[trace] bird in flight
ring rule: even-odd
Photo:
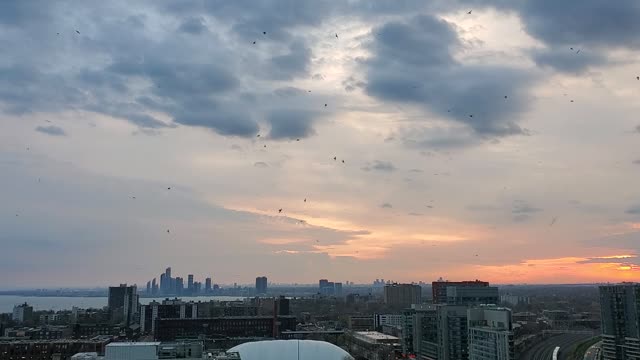
[[[171,190],[171,187],[168,187],[167,190]]]
[[[283,209],[281,208],[277,211],[280,213],[281,213]]]
[[[337,159],[338,158],[334,156],[333,160],[336,161]]]
[[[467,14],[471,14],[473,10],[471,10],[467,12]]]
[[[327,107],[329,105],[325,103],[324,106]]]
[[[253,41],[254,46],[256,43],[256,41]]]
[[[508,97],[509,96],[505,95],[504,98],[507,99]]]
[[[296,141],[300,141],[299,137],[298,139],[297,137]]]
[[[339,38],[337,32],[335,35],[336,38]]]
[[[81,34],[80,33],[77,29],[76,32],[77,34]]]
[[[257,133],[256,137],[260,137],[262,135],[258,134]]]
[[[263,35],[266,35],[268,33],[265,31],[263,31]]]
[[[473,115],[471,114],[468,116],[471,118],[473,118]]]
[[[636,76],[636,79],[639,80],[640,80],[640,76]]]
[[[170,231],[171,230],[167,229],[167,233],[170,233]]]
[[[305,197],[304,202],[307,202],[307,199]]]
[[[345,163],[344,159],[343,161],[342,159],[342,163]]]

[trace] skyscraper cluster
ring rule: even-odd
[[[212,278],[206,278],[204,288],[202,282],[196,281],[194,279],[194,275],[190,273],[187,277],[187,283],[186,288],[184,278],[180,277],[172,277],[171,267],[167,267],[164,273],[160,274],[160,279],[159,284],[155,278],[147,282],[146,287],[146,295],[163,296],[171,295],[174,296],[186,295],[187,296],[191,295],[212,294],[217,285],[212,285]]]

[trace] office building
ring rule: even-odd
[[[422,289],[419,285],[409,284],[387,284],[384,288],[384,303],[388,305],[403,307],[409,307],[413,304],[417,304],[421,303],[421,293]]]
[[[349,353],[359,359],[378,360],[396,359],[401,352],[400,339],[394,336],[388,335],[373,331],[364,331],[362,332],[349,332],[345,334],[345,345]]]
[[[127,284],[121,284],[117,287],[109,287],[108,300],[108,304],[109,316],[112,323],[119,323],[127,326],[137,322],[138,309],[139,305],[137,290],[136,286],[127,286]]]
[[[334,285],[334,292],[335,296],[342,296],[343,294],[342,285],[344,285],[340,282],[335,282]]]
[[[446,304],[453,305],[475,306],[485,304],[498,304],[499,300],[499,293],[497,287],[485,286],[480,287],[468,286],[447,286],[446,289],[447,299]]]
[[[182,295],[184,290],[184,281],[182,277],[176,277],[175,280],[175,288],[176,286],[175,293],[177,295]]]
[[[162,342],[116,342],[108,344],[105,349],[105,355],[104,360],[133,360],[180,359],[203,359],[203,346],[202,342],[193,341],[191,342],[161,343]]]
[[[404,315],[400,314],[374,314],[374,328],[378,329],[385,325],[389,325],[398,327],[402,327],[404,324]]]
[[[69,359],[74,355],[81,352],[93,352],[99,355],[104,355],[106,345],[111,342],[111,337],[107,338],[99,338],[88,340],[75,340],[67,339],[45,340],[24,340],[6,341],[0,340],[0,359],[6,360],[17,359],[41,360],[64,359]]]
[[[33,320],[33,307],[28,305],[25,301],[25,303],[18,305],[14,306],[12,316],[13,320],[18,323],[22,323],[29,322]]]
[[[438,346],[438,359],[445,359],[468,360],[468,335],[467,306],[447,305],[436,305],[436,323]]]
[[[514,339],[512,329],[511,309],[492,306],[482,306],[468,309],[468,338],[469,360],[512,360],[515,358],[514,349]]]
[[[217,338],[221,337],[236,338],[242,337],[245,338],[278,338],[283,331],[291,331],[295,330],[297,322],[295,316],[230,316],[226,317],[185,319],[156,319],[155,339],[159,341],[173,341],[177,338],[197,338],[201,336],[209,338]]]
[[[146,289],[145,294],[147,295],[151,294],[151,281],[148,281],[146,284]]]
[[[158,292],[158,285],[156,281],[156,278],[153,278],[152,281],[152,288],[151,290],[153,295],[156,295]]]
[[[411,349],[410,353],[417,355],[417,358],[421,360],[434,360],[438,359],[439,346],[438,343],[438,329],[437,306],[430,304],[423,304],[412,307],[413,313],[412,320],[412,334],[411,338],[412,342],[407,344],[403,345],[403,350],[406,348]]]
[[[187,303],[177,299],[172,300],[166,299],[161,303],[154,301],[146,305],[142,305],[140,308],[140,331],[144,334],[153,334],[155,331],[156,319],[160,318],[173,319],[198,318],[198,304],[191,302]]]
[[[210,294],[212,290],[212,280],[210,277],[205,279],[205,292],[206,294]]]
[[[353,331],[373,331],[375,328],[375,322],[374,315],[353,315],[348,317],[348,328]]]
[[[163,272],[161,275],[160,273],[160,291],[162,294],[166,294],[167,292],[166,276]]]
[[[602,344],[602,360],[621,360],[631,359],[636,360],[640,359],[640,284],[636,283],[622,283],[624,284],[600,286],[600,293]]]
[[[188,281],[187,285],[188,293],[193,293],[194,291],[194,276],[193,274],[189,274],[188,277]]]
[[[261,277],[257,277],[256,279],[255,286],[256,294],[261,295],[263,295],[267,293],[267,279],[266,275]]]
[[[472,281],[451,282],[440,279],[437,281],[432,282],[432,300],[433,304],[447,304],[447,287],[453,286],[458,288],[465,287],[488,287],[490,283],[478,280]]]

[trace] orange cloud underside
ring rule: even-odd
[[[640,277],[640,266],[632,264],[626,264],[624,260],[634,256],[628,255],[616,255],[612,256],[602,257],[602,259],[612,259],[607,263],[581,263],[589,258],[571,257],[527,260],[520,264],[500,266],[476,266],[478,273],[484,274],[494,282],[501,283],[550,283],[567,282],[565,283],[624,281],[638,281]]]

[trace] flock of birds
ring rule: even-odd
[[[553,226],[557,221],[557,217],[553,217],[548,226]],[[575,50],[574,47],[570,47],[570,51],[575,51],[576,55],[580,53],[582,49]],[[429,209],[433,209],[435,207],[433,205],[429,204],[425,206]],[[283,213],[283,208],[279,208],[277,211],[278,215]],[[333,157],[333,161],[338,161],[337,155]],[[339,35],[335,32],[335,38],[339,40]],[[469,10],[466,14],[471,15],[473,10]],[[75,32],[79,35],[81,34],[79,30],[76,29]],[[262,33],[265,37],[268,32],[264,31]],[[136,196],[129,197],[133,200],[136,200]],[[640,76],[636,76],[636,80],[640,81]],[[508,99],[508,95],[504,95],[504,99],[507,100]],[[324,103],[324,108],[328,107],[328,103]],[[345,159],[340,159],[341,163],[345,163]],[[166,229],[166,233],[171,233],[170,229]],[[252,44],[256,44],[258,40],[254,40]],[[306,203],[307,202],[307,198],[304,198],[303,202]],[[260,139],[261,135],[259,134],[255,136]],[[473,114],[467,115],[471,118],[473,118]],[[452,108],[446,111],[448,112],[452,112]],[[46,122],[51,123],[51,120],[45,120]],[[303,220],[300,220],[301,223],[307,223]],[[572,103],[575,101],[571,98],[570,102]],[[299,142],[301,138],[297,138],[296,141]],[[167,187],[167,190],[171,190],[171,187]],[[15,216],[17,217],[20,215],[16,213]],[[311,89],[307,91],[311,94]],[[268,147],[264,143],[264,148]],[[30,150],[30,146],[25,149]],[[417,84],[412,87],[416,88]],[[59,31],[56,35],[60,35]],[[475,254],[476,258],[479,254]],[[564,96],[568,96],[565,93]],[[317,239],[316,242],[320,242]],[[429,200],[432,202],[434,200]],[[37,180],[40,182],[40,179]]]

